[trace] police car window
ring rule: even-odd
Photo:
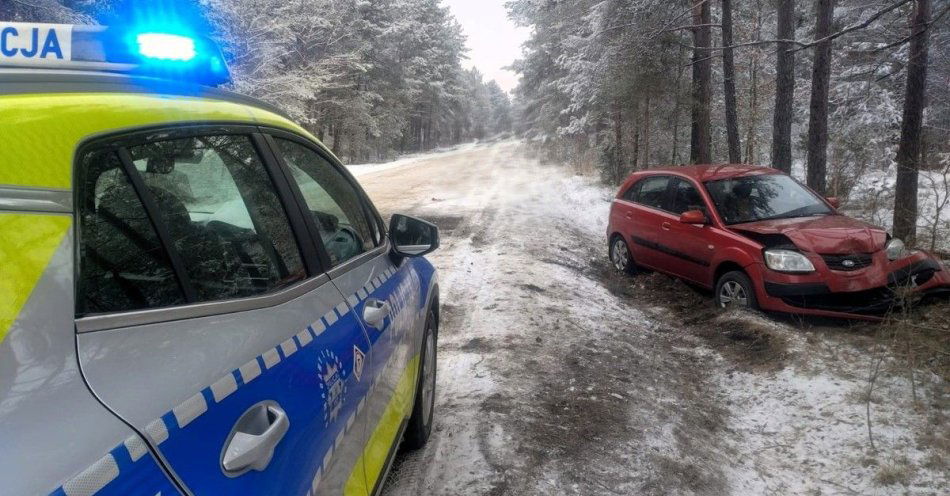
[[[360,197],[350,182],[325,159],[310,149],[295,142],[281,139],[275,139],[278,149],[288,166],[299,188],[319,230],[332,264],[337,265],[374,248],[377,242],[377,234]]]
[[[138,197],[114,152],[94,152],[86,155],[81,159],[83,180],[78,208],[81,240],[79,244],[80,261],[79,294],[77,298],[77,314],[81,315],[172,306],[185,303],[185,298],[168,257]]]
[[[681,179],[676,179],[673,188],[673,201],[670,212],[680,215],[686,211],[695,210],[706,211],[705,204],[699,192],[693,185],[686,181]]]
[[[667,190],[670,178],[666,176],[660,176],[656,177],[650,177],[645,179],[640,182],[640,187],[638,191],[636,202],[641,204],[659,209],[664,209],[667,197]]]
[[[197,301],[210,301],[251,296],[287,286],[306,277],[302,259],[288,220],[271,180],[248,137],[239,135],[200,137],[156,142],[129,148],[132,159],[159,211],[174,248],[181,258],[189,281],[195,290]]]

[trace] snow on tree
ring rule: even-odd
[[[0,4],[0,19],[57,22],[122,22],[126,18],[153,15],[184,15],[212,32],[222,45],[233,73],[233,89],[275,104],[315,134],[345,161],[383,160],[401,152],[426,150],[510,131],[510,99],[497,87],[461,67],[467,50],[461,28],[440,0],[197,0],[32,0],[28,2],[4,1]]]
[[[507,5],[511,19],[533,31],[515,68],[523,78],[514,94],[515,129],[550,158],[596,167],[608,182],[617,182],[631,171],[649,166],[686,163],[689,159],[692,96],[689,85],[696,23],[691,14],[696,1],[546,0],[510,0]],[[895,177],[909,55],[911,14],[919,0],[836,0],[831,25],[831,69],[828,82],[826,194],[841,198],[851,213],[871,218],[871,208],[861,205],[870,196],[879,197],[893,209],[893,195],[868,181],[880,173]],[[735,102],[725,99],[723,63],[712,64],[712,162],[724,162],[730,157],[726,112],[736,113],[745,162],[771,165],[772,139],[778,125],[782,154],[791,149],[792,173],[803,180],[809,143],[809,102],[812,87],[814,48],[821,46],[815,1],[746,0],[726,2],[730,8],[734,62]],[[933,0],[933,21],[928,24],[931,43],[920,169],[938,169],[950,159],[950,14],[950,0]],[[784,96],[779,98],[781,118],[775,123],[778,54],[793,50],[795,65],[785,63]],[[723,1],[710,0],[711,17],[708,28],[722,30]],[[783,17],[783,35],[777,33],[779,5],[795,5],[790,24]],[[715,63],[723,56],[722,36],[715,32],[710,56]],[[923,208],[918,223],[926,228],[925,213]],[[922,195],[929,191],[921,178]],[[789,124],[791,147],[787,144]]]

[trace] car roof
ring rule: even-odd
[[[700,182],[705,182],[745,176],[775,174],[784,174],[776,169],[768,167],[744,164],[703,164],[701,165],[696,165],[661,167],[648,169],[639,173],[648,175],[663,174],[670,174],[688,176]]]
[[[99,71],[85,70],[18,68],[0,68],[0,96],[18,94],[84,93],[95,92],[159,94],[172,96],[193,97],[197,96],[247,105],[271,112],[290,119],[285,113],[275,106],[258,99],[215,87],[176,81],[165,80],[151,77]]]
[[[0,164],[18,164],[10,167],[0,167],[0,186],[19,188],[71,189],[73,185],[73,168],[76,151],[82,143],[92,138],[113,133],[186,124],[225,125],[238,124],[276,128],[302,135],[315,142],[320,142],[304,129],[262,102],[214,88],[165,82],[105,74],[57,71],[51,75],[36,70],[18,71],[0,70],[0,105],[4,117],[0,121]]]

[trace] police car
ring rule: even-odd
[[[421,448],[429,436],[433,418],[439,298],[436,270],[422,257],[439,246],[438,229],[423,221],[395,214],[387,227],[362,189],[323,145],[268,104],[215,88],[230,79],[221,51],[208,39],[185,32],[0,22],[0,447],[2,494],[129,495],[373,494],[379,491],[397,447]]]

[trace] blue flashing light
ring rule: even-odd
[[[207,36],[185,25],[171,22],[152,22],[123,27],[68,25],[55,25],[32,23],[12,23],[0,21],[0,67],[23,67],[47,69],[69,69],[124,73],[177,83],[218,86],[230,82],[229,70],[220,46]]]
[[[147,58],[171,61],[190,62],[197,56],[196,43],[195,39],[187,36],[165,33],[158,33],[150,32],[136,35],[136,41],[138,53]]]
[[[171,23],[151,23],[129,29],[119,30],[114,34],[124,37],[124,44],[115,44],[116,48],[123,45],[127,51],[125,55],[135,67],[132,72],[163,79],[214,85],[224,84],[230,80],[230,75],[220,47],[206,36],[196,34],[189,28]],[[116,59],[123,59],[123,54],[117,52]]]

